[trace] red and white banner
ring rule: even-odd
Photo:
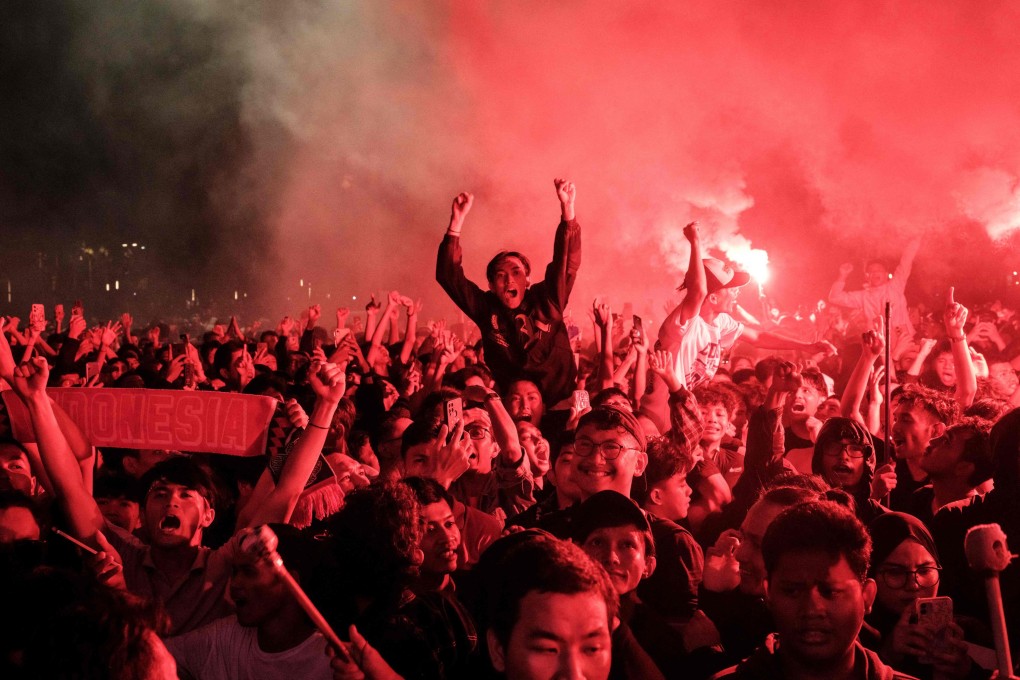
[[[46,393],[66,411],[92,445],[126,448],[162,449],[244,456],[264,455],[266,451],[267,430],[277,404],[276,400],[270,397],[225,392],[95,388],[49,388]],[[23,442],[31,442],[35,439],[26,407],[12,391],[4,391],[2,395],[10,418],[13,437]]]

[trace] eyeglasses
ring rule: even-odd
[[[605,459],[609,461],[617,459],[624,451],[630,450],[634,450],[633,447],[627,447],[612,441],[607,441],[597,444],[592,440],[584,438],[579,438],[574,440],[574,452],[578,455],[584,457],[588,457],[594,454],[596,450],[600,451]]]
[[[915,570],[910,570],[898,567],[881,568],[877,573],[888,587],[896,589],[904,588],[908,582],[908,577],[912,577],[917,585],[922,588],[933,587],[939,583],[941,568],[934,566],[922,566]]]
[[[861,459],[865,457],[868,447],[862,445],[844,442],[833,442],[826,446],[823,454],[832,457],[837,457],[841,455],[845,452],[853,459]]]
[[[467,433],[470,438],[474,440],[480,440],[485,438],[490,432],[489,428],[479,425],[469,425],[464,428],[465,433]]]

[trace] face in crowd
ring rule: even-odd
[[[588,423],[581,427],[575,436],[573,469],[577,483],[584,498],[604,490],[613,490],[629,497],[634,477],[642,475],[647,465],[647,454],[641,450],[635,437],[622,427],[615,427],[611,429],[598,429],[594,424]]]
[[[530,282],[527,268],[522,260],[515,256],[507,255],[496,264],[492,276],[489,281],[489,288],[506,308],[513,310],[518,309],[521,305]]]

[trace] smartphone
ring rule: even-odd
[[[941,597],[920,598],[915,601],[915,610],[919,624],[930,625],[933,629],[938,630],[953,621],[953,602],[950,597],[940,596]]]
[[[85,367],[86,369],[86,383],[91,382],[94,377],[99,373],[99,364],[98,360],[93,362],[87,362]]]
[[[171,354],[170,358],[171,360],[176,356],[180,356],[185,354],[186,347],[184,343],[172,343],[171,348]]]
[[[643,323],[641,317],[637,315],[632,316],[633,325],[633,329],[639,339],[643,340]]]
[[[448,427],[452,431],[456,424],[462,421],[463,417],[463,400],[459,397],[444,401],[444,422]]]
[[[936,632],[929,650],[934,651],[948,648],[947,637],[949,633],[948,625],[953,621],[953,602],[951,597],[943,597],[921,598],[915,601],[915,611],[919,625],[927,627]],[[921,662],[925,662],[923,657]]]
[[[573,393],[573,406],[579,413],[590,407],[590,400],[589,393],[585,390],[575,390]]]
[[[256,345],[256,354],[263,353],[267,351],[267,343],[263,342],[258,342]]]

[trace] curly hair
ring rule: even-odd
[[[854,573],[862,582],[866,579],[871,555],[871,540],[866,528],[846,506],[827,500],[799,504],[785,510],[768,526],[762,541],[762,554],[767,574],[771,577],[781,558],[791,553],[823,552],[835,559],[844,558]]]
[[[390,481],[381,481],[356,491],[346,497],[344,508],[331,519],[330,529],[335,541],[337,557],[349,585],[368,596],[383,596],[406,586],[417,576],[420,557],[416,553],[419,549],[423,531],[421,507],[413,490],[407,485]]]

